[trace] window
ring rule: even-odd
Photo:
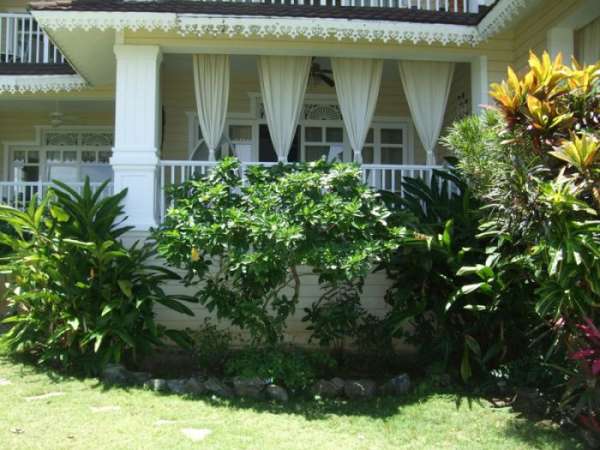
[[[10,159],[12,175],[15,181],[50,181],[56,179],[66,182],[81,182],[88,176],[91,182],[101,182],[112,178],[113,174],[109,161],[111,155],[112,133],[50,131],[43,136],[42,145],[22,147],[17,145],[11,149],[11,155]]]
[[[39,179],[40,171],[40,151],[36,149],[28,149],[26,150],[21,150],[13,151],[12,156],[13,177],[17,181],[36,181]]]
[[[335,156],[339,159],[343,159],[343,154],[334,155],[337,149],[343,151],[344,135],[344,130],[342,126],[318,126],[308,125],[304,127],[304,161],[314,161],[322,158],[329,159]]]
[[[381,124],[375,123],[373,127],[369,129],[362,152],[363,164],[392,164],[396,165],[403,164],[406,159],[405,155],[406,145],[405,146],[406,135],[404,125]]]

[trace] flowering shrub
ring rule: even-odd
[[[187,271],[186,282],[199,286],[198,299],[212,311],[249,333],[254,342],[274,344],[282,339],[288,317],[293,314],[299,301],[303,267],[309,267],[324,288],[322,297],[307,310],[313,336],[323,343],[352,332],[352,327],[360,324],[361,309],[356,307],[356,299],[362,288],[362,280],[395,246],[405,231],[394,224],[391,214],[377,194],[363,183],[357,166],[349,164],[328,164],[323,161],[308,164],[280,165],[270,168],[253,167],[245,175],[247,182],[243,184],[238,160],[227,157],[208,176],[188,181],[173,189],[174,206],[170,209],[162,226],[155,234],[160,252],[170,263]],[[341,316],[351,326],[341,330],[335,325]]]

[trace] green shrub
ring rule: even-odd
[[[3,262],[2,271],[10,275],[6,297],[11,313],[5,321],[12,329],[2,338],[11,350],[33,355],[39,363],[47,363],[66,368],[95,372],[105,364],[139,356],[149,351],[153,345],[160,345],[165,335],[183,344],[185,335],[167,330],[155,323],[153,309],[155,302],[191,316],[191,311],[179,301],[191,299],[167,296],[162,289],[163,282],[179,278],[169,270],[149,265],[154,250],[148,245],[125,248],[118,239],[130,228],[121,226],[119,219],[123,213],[121,202],[127,192],[101,198],[106,183],[93,193],[87,180],[80,195],[63,184],[59,190],[51,190],[41,202],[31,201],[26,211],[20,211],[8,206],[0,206],[0,220],[11,227],[13,233],[0,233],[0,241],[11,248],[11,253]]]
[[[540,379],[532,381],[539,386],[547,386],[547,380],[570,374],[567,386],[586,379],[581,367],[568,358],[573,342],[577,342],[583,320],[598,321],[600,290],[600,64],[586,67],[562,65],[560,57],[552,61],[547,53],[540,59],[531,54],[530,71],[521,79],[510,68],[506,82],[492,86],[491,96],[496,100],[498,123],[490,116],[468,120],[453,127],[446,141],[462,159],[458,166],[466,179],[475,186],[478,199],[484,204],[479,236],[485,244],[485,254],[477,261],[464,265],[457,274],[466,277],[453,300],[471,303],[476,299],[513,310],[530,310],[530,326],[514,330],[529,361],[517,359],[507,361],[505,373],[519,376],[522,367],[531,367],[530,374],[538,374]],[[570,403],[586,405],[577,413],[596,420],[582,389],[571,391]],[[553,376],[546,369],[561,367]],[[553,395],[560,390],[547,390],[546,395]],[[574,409],[564,408],[563,413],[572,414]]]
[[[334,360],[324,353],[318,352],[301,350],[297,348],[277,346],[270,346],[266,347],[249,347],[235,353],[226,365],[226,373],[230,376],[239,376],[245,378],[252,378],[257,377],[286,387],[293,390],[303,390],[309,387],[317,378],[321,370],[332,368],[335,364]]]
[[[231,355],[233,337],[227,330],[220,329],[206,317],[202,326],[196,329],[190,329],[186,330],[191,339],[194,353],[197,361],[201,369],[214,373],[223,373],[225,364]]]
[[[458,172],[452,170],[448,172],[435,171],[429,182],[418,179],[407,179],[404,185],[405,197],[394,202],[400,207],[413,213],[415,219],[415,239],[405,242],[384,267],[393,283],[385,296],[392,309],[386,319],[387,327],[397,336],[416,346],[419,351],[421,363],[426,366],[434,365],[444,371],[460,375],[465,382],[475,375],[477,381],[518,352],[522,331],[528,328],[528,308],[500,302],[499,298],[491,299],[482,293],[476,296],[460,296],[464,280],[460,271],[463,266],[476,263],[485,256],[486,242],[477,238],[479,223],[484,214],[479,210],[480,204],[474,197],[470,188]],[[521,296],[524,292],[514,293]]]
[[[208,176],[188,181],[172,190],[174,203],[161,227],[155,235],[161,253],[170,263],[187,271],[186,282],[200,285],[197,298],[213,312],[249,333],[254,342],[274,344],[282,339],[287,318],[294,313],[299,299],[302,276],[301,267],[309,267],[318,278],[324,294],[309,310],[312,318],[337,317],[328,313],[334,303],[354,317],[347,318],[349,328],[357,318],[356,299],[361,290],[363,278],[393,249],[406,231],[396,224],[379,196],[362,182],[359,167],[347,164],[328,164],[323,161],[308,164],[280,165],[270,168],[253,167],[246,174],[247,183],[242,186],[238,160],[228,158],[219,163]],[[327,342],[350,330],[324,324],[321,319],[312,324],[316,339]]]

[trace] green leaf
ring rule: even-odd
[[[101,313],[101,317],[103,317],[110,313],[113,309],[113,306],[108,304],[104,306]]]
[[[72,329],[76,331],[79,329],[80,323],[80,322],[78,318],[74,318],[66,322],[70,325]]]
[[[129,299],[133,298],[133,294],[132,290],[133,286],[131,281],[129,280],[118,280],[117,282],[119,287],[125,296],[129,298]]]

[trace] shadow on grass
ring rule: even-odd
[[[522,442],[533,448],[541,448],[544,444],[553,443],[553,448],[568,450],[580,449],[584,449],[585,446],[579,437],[572,431],[563,430],[557,427],[552,427],[544,423],[536,423],[523,418],[517,419],[516,418],[508,423],[504,431],[506,435]]]
[[[236,411],[251,411],[258,414],[277,414],[301,417],[308,421],[319,421],[334,417],[361,417],[385,421],[402,416],[404,408],[416,404],[423,404],[436,397],[444,397],[455,400],[457,410],[468,409],[477,406],[489,407],[486,400],[455,388],[438,388],[424,386],[403,397],[379,397],[368,400],[354,401],[335,399],[315,399],[306,394],[299,394],[287,403],[239,398],[223,399],[208,395],[192,396],[169,393],[145,391],[157,397],[176,398],[187,403],[202,403],[216,409],[222,409],[225,417],[227,412]],[[537,448],[552,442],[552,448],[568,450],[566,449],[585,448],[573,435],[546,422],[538,423],[522,415],[515,416],[505,421],[503,428],[498,431],[526,446]],[[0,364],[7,363],[18,366],[17,370],[25,375],[30,374],[47,378],[52,384],[70,381],[89,381],[90,378],[66,374],[37,365],[24,358],[0,354]],[[90,387],[105,392],[121,392],[131,394],[143,391],[142,387],[108,384],[98,381]],[[422,426],[427,427],[426,417]]]

